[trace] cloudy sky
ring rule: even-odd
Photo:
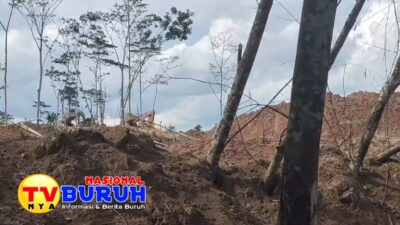
[[[397,47],[398,31],[395,21],[393,0],[368,0],[356,24],[330,73],[329,82],[330,90],[341,95],[359,91],[378,91],[391,70]],[[210,80],[209,64],[213,59],[210,49],[210,37],[227,31],[233,36],[232,40],[234,44],[245,43],[257,8],[257,0],[199,0],[195,1],[181,0],[147,0],[151,12],[163,14],[172,6],[176,6],[180,9],[189,9],[195,13],[192,34],[187,41],[168,43],[163,50],[163,54],[180,56],[179,67],[169,72],[169,76],[200,79],[206,81]],[[265,103],[292,77],[297,40],[302,1],[282,0],[274,3],[258,55],[245,92],[261,103]],[[171,80],[167,86],[159,87],[156,108],[156,120],[176,126],[180,130],[189,129],[200,123],[204,128],[210,128],[220,119],[218,102],[209,85],[189,80]],[[20,15],[15,14],[10,34],[9,49],[9,113],[18,118],[31,120],[35,119],[35,110],[31,105],[36,98],[36,90],[38,86],[38,67],[37,50],[25,22]],[[88,11],[107,11],[113,4],[113,0],[64,0],[57,11],[57,17],[76,17]],[[119,73],[110,69],[111,74],[106,80],[108,99],[106,113],[111,124],[118,117]],[[335,40],[355,1],[342,1],[338,8],[334,33]],[[42,98],[49,105],[55,105],[56,101],[52,89],[48,86],[49,80],[45,77]],[[148,88],[144,96],[144,111],[151,110],[154,97],[154,88]],[[0,0],[0,20],[4,20],[8,13],[7,0]],[[0,29],[0,60],[4,58],[4,34]],[[285,92],[275,102],[288,101],[290,96],[290,85]],[[156,66],[154,64],[146,66],[146,76],[150,78]],[[50,36],[56,32],[56,26],[51,24],[46,32]],[[0,110],[3,110],[3,98],[0,98]],[[244,103],[241,113],[247,110]],[[133,101],[136,109],[137,98]],[[2,86],[3,73],[0,82]]]

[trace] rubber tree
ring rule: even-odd
[[[308,225],[312,225],[317,224],[316,215],[317,211],[319,148],[324,111],[325,99],[330,57],[330,49],[335,18],[337,1],[335,0],[304,0],[299,34],[290,105],[288,127],[285,146],[282,180],[282,187],[280,199],[279,224],[284,225],[293,225],[297,224]]]
[[[240,101],[253,65],[258,51],[266,25],[272,5],[273,0],[262,0],[258,5],[258,9],[251,30],[243,55],[239,63],[234,81],[228,97],[227,103],[224,109],[223,116],[213,137],[212,145],[208,153],[207,160],[208,165],[211,171],[213,182],[216,182],[220,158],[225,148],[226,141],[230,132],[234,118],[235,118]]]
[[[7,125],[8,121],[8,108],[7,99],[8,101],[7,93],[8,83],[7,85],[8,69],[8,40],[10,28],[10,24],[15,10],[18,6],[19,2],[18,0],[13,0],[9,3],[10,9],[10,10],[6,20],[4,22],[0,20],[0,26],[3,30],[5,34],[4,43],[4,68],[2,68],[4,72],[4,120],[4,124]]]
[[[356,161],[354,167],[354,175],[356,178],[359,177],[361,168],[362,168],[363,162],[368,150],[372,140],[379,125],[381,118],[386,107],[392,95],[399,86],[400,84],[400,57],[398,57],[395,67],[391,75],[383,87],[380,92],[378,101],[374,107],[370,116],[368,119],[366,127],[361,140]]]
[[[348,36],[357,19],[360,12],[366,0],[358,0],[355,4],[348,16],[348,17],[342,29],[331,50],[329,64],[331,69]],[[264,188],[267,192],[267,193],[272,195],[277,183],[277,178],[278,174],[277,173],[284,155],[284,147],[286,142],[284,138],[277,147],[277,151],[263,179]]]

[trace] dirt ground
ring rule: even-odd
[[[218,186],[213,185],[204,160],[213,130],[205,132],[191,131],[186,132],[199,140],[183,138],[165,149],[155,146],[152,135],[136,132],[130,133],[124,127],[96,127],[92,129],[78,129],[71,131],[61,131],[49,126],[28,125],[46,137],[42,139],[30,136],[22,129],[14,125],[0,128],[0,224],[9,225],[51,225],[74,224],[78,225],[177,224],[193,225],[222,224],[275,224],[277,216],[279,193],[269,198],[264,192],[259,184],[274,153],[279,136],[286,125],[286,119],[271,110],[267,110],[243,131],[243,141],[240,135],[229,144],[221,162],[224,176],[223,182]],[[360,199],[341,200],[340,196],[351,187],[350,160],[355,150],[369,111],[377,98],[377,94],[360,92],[343,98],[332,94],[334,111],[328,95],[321,148],[319,186],[319,225],[383,225],[400,224],[400,158],[395,156],[392,161],[380,165],[370,164],[368,160],[391,146],[400,144],[400,95],[395,95],[375,138],[365,164]],[[67,210],[58,208],[50,213],[43,215],[30,214],[19,206],[16,193],[19,182],[26,176],[35,173],[45,173],[55,178],[59,184],[79,185],[83,183],[84,176],[136,176],[140,174],[148,187],[146,210]],[[239,117],[240,127],[247,122],[256,112]],[[274,107],[285,113],[288,111],[288,103],[283,103]],[[337,149],[338,142],[342,151],[347,157],[341,157]],[[238,129],[237,122],[232,132]]]

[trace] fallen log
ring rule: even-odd
[[[400,152],[400,145],[394,147],[388,151],[382,153],[377,156],[373,161],[377,162],[378,163],[383,163],[387,161],[394,155],[395,155]]]
[[[27,131],[34,136],[39,138],[43,138],[43,136],[38,132],[34,130],[26,125],[22,123],[18,123],[17,125],[23,129]]]

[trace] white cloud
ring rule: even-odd
[[[216,100],[214,100],[214,96],[208,95],[186,96],[180,99],[180,100],[175,106],[165,110],[155,116],[156,123],[161,123],[166,126],[172,125],[180,129],[186,130],[192,128],[196,125],[201,123],[206,117],[214,116],[218,108],[218,104]],[[209,123],[205,125],[209,127]]]
[[[207,81],[209,77],[208,63],[212,60],[209,42],[211,36],[223,32],[231,32],[234,36],[234,42],[245,44],[256,12],[256,1],[241,0],[239,1],[223,0],[218,1],[208,0],[190,1],[184,0],[149,0],[150,12],[162,13],[167,11],[170,6],[174,5],[182,9],[188,8],[195,12],[193,33],[187,42],[171,42],[163,52],[166,55],[179,55],[181,59],[181,66],[169,74],[178,77],[189,77]],[[356,28],[351,33],[330,74],[329,80],[330,88],[337,93],[342,93],[344,63],[350,63],[346,66],[345,81],[346,93],[361,90],[379,90],[387,75],[386,67],[389,71],[394,55],[387,52],[385,63],[383,51],[370,45],[382,47],[386,36],[388,49],[396,49],[397,28],[393,19],[393,12],[387,11],[387,2],[368,2],[360,16]],[[274,4],[267,26],[245,93],[251,92],[252,97],[261,103],[266,103],[285,82],[292,76],[295,57],[299,24],[278,4]],[[219,119],[218,103],[211,91],[209,85],[187,80],[171,80],[168,86],[159,87],[156,108],[156,119],[166,125],[174,125],[179,129],[188,129],[200,123],[205,128],[212,127]],[[37,49],[23,19],[17,13],[10,34],[10,73],[9,77],[10,105],[10,112],[16,117],[34,118],[34,110],[31,106],[36,97],[36,91],[38,84],[38,68]],[[67,17],[76,17],[89,10],[105,10],[112,5],[113,1],[86,0],[88,1],[69,0],[63,2],[58,11],[59,15]],[[119,91],[120,75],[116,69],[109,69],[111,74],[106,78],[107,91],[109,98],[107,105],[107,124],[112,125],[118,124]],[[355,1],[343,1],[339,7],[334,37],[336,38]],[[299,20],[301,10],[301,1],[282,0],[281,2]],[[55,106],[55,100],[52,89],[48,86],[49,80],[44,79],[43,100]],[[144,95],[144,111],[151,110],[154,99],[155,89],[149,88]],[[147,76],[152,75],[157,68],[155,62],[146,66]],[[0,1],[0,20],[6,13],[6,1]],[[56,27],[52,24],[45,33],[53,38],[56,34]],[[290,87],[277,100],[290,100]],[[138,97],[135,91],[133,103],[134,112],[137,108]],[[390,16],[385,37],[385,17]],[[90,76],[83,78],[89,86]],[[0,40],[3,40],[4,34],[0,32]],[[4,42],[0,41],[1,50]],[[1,52],[0,59],[4,58]]]

